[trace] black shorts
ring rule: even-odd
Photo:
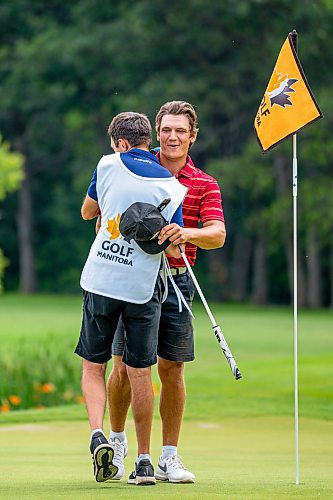
[[[175,291],[169,279],[168,281],[168,295],[166,300],[162,305],[158,337],[158,343],[157,352],[158,356],[164,359],[177,362],[185,362],[194,360],[194,340],[192,318],[186,307],[182,306],[182,312],[179,312],[178,301]],[[173,278],[188,304],[192,309],[192,302],[195,291],[195,286],[190,276],[187,272]],[[112,346],[112,354],[122,356],[124,351],[125,335],[125,331],[126,327],[120,319]]]
[[[144,304],[135,304],[98,295],[87,291],[83,291],[83,314],[82,325],[79,340],[75,350],[78,355],[92,362],[102,364],[110,360],[112,356],[111,347],[120,316],[126,328],[126,334],[123,346],[123,362],[132,367],[139,368],[149,367],[157,362],[157,355],[158,329],[161,309],[161,286],[158,280],[151,300]]]

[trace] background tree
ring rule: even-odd
[[[124,0],[109,2],[82,0],[71,4],[53,0],[46,5],[41,1],[14,0],[0,7],[0,121],[4,136],[25,156],[25,180],[19,194],[8,197],[0,232],[6,254],[12,257],[6,276],[6,286],[12,289],[20,286],[22,290],[79,291],[79,275],[94,233],[93,225],[80,220],[79,209],[93,170],[100,156],[110,151],[106,131],[113,114],[129,109],[145,112],[152,119],[162,103],[172,99],[184,99],[193,103],[198,110],[200,133],[191,154],[198,166],[215,174],[220,182],[224,201],[228,234],[226,246],[223,250],[200,253],[197,272],[208,297],[219,299],[251,300],[257,303],[290,301],[292,259],[290,207],[291,201],[291,147],[286,143],[268,156],[262,157],[253,135],[253,119],[280,48],[288,32],[298,28],[300,59],[326,118],[300,134],[300,209],[299,213],[300,243],[300,303],[314,307],[332,303],[333,249],[322,211],[330,210],[331,147],[330,126],[333,115],[329,97],[333,78],[329,69],[333,50],[329,42],[333,17],[332,1],[302,2],[244,0],[219,2],[211,0],[184,0],[180,9],[178,2],[140,0],[134,3]],[[18,224],[13,235],[13,222]]]
[[[15,191],[19,186],[23,178],[23,167],[24,161],[23,157],[19,154],[11,151],[8,143],[2,141],[1,134],[0,137],[0,201],[4,199],[8,193]],[[0,292],[3,292],[3,277],[5,269],[9,263],[9,261],[5,256],[1,248],[0,249]],[[2,217],[2,214],[0,210],[0,221]]]

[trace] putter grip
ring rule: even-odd
[[[241,379],[242,377],[240,370],[239,370],[232,354],[225,339],[221,329],[218,325],[212,327],[216,338],[217,339],[225,357],[231,369],[236,380]]]

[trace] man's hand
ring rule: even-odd
[[[222,247],[224,244],[226,236],[226,232],[224,223],[218,220],[212,220],[204,223],[202,228],[187,228],[181,227],[175,223],[170,224],[166,226],[160,231],[158,239],[159,243],[163,243],[168,237],[174,245],[189,243],[193,244],[202,249],[214,249]]]
[[[173,223],[166,226],[161,230],[159,234],[158,239],[159,244],[162,244],[165,240],[169,238],[173,245],[183,244],[190,240],[192,231],[191,229],[182,227],[175,223]]]

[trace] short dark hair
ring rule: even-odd
[[[189,103],[185,101],[170,101],[162,105],[156,116],[155,122],[157,134],[158,132],[159,134],[161,122],[163,117],[168,114],[173,115],[184,115],[188,117],[190,128],[190,134],[193,135],[198,131],[197,124],[197,115],[195,110],[193,106]]]
[[[149,148],[152,141],[151,137],[152,129],[149,119],[146,115],[134,112],[122,112],[115,116],[112,120],[108,128],[108,134],[114,142],[117,147],[120,139],[126,139],[132,148],[133,147],[145,144]]]

